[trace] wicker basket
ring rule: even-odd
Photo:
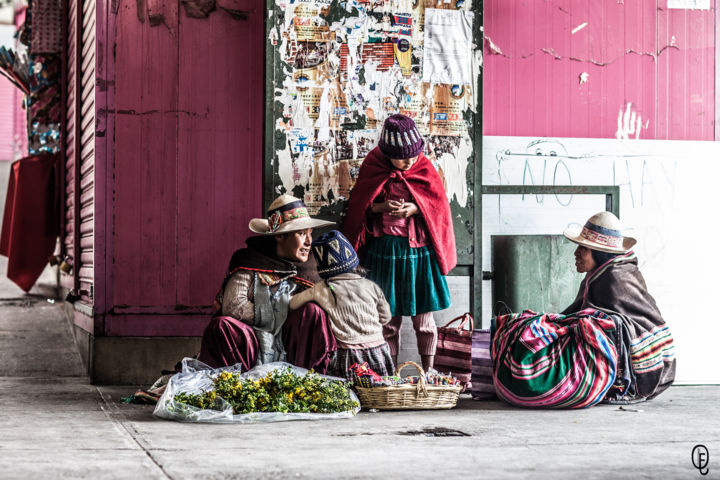
[[[407,361],[398,366],[395,374],[399,376],[402,369],[409,365],[414,366],[420,373],[418,384],[408,384],[369,388],[356,386],[354,387],[360,400],[362,407],[367,409],[374,408],[380,410],[428,409],[447,409],[455,407],[459,394],[462,389],[462,385],[427,385],[424,371],[416,362]]]

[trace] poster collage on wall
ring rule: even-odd
[[[471,3],[463,0],[277,0],[269,12],[269,42],[275,56],[273,157],[272,162],[274,194],[287,192],[304,199],[312,215],[340,215],[356,179],[363,159],[377,144],[384,119],[393,113],[402,113],[413,118],[426,141],[425,153],[438,170],[451,203],[456,208],[465,209],[472,192],[468,184],[468,165],[472,163],[473,147],[472,116],[476,110],[472,92],[480,69],[472,31],[473,13]]]

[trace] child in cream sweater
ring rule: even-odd
[[[317,261],[319,276],[325,280],[316,284],[311,288],[293,296],[290,302],[290,309],[296,309],[308,302],[316,302],[327,314],[339,348],[331,364],[330,373],[342,377],[349,378],[348,368],[353,364],[367,362],[371,369],[381,376],[392,375],[395,371],[389,348],[383,336],[383,326],[391,320],[390,308],[380,288],[357,272],[359,262],[356,252],[345,237],[339,232],[334,230],[320,236],[312,245],[312,251]]]

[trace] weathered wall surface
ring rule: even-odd
[[[484,131],[485,135],[518,135],[523,136],[711,140],[718,138],[715,122],[717,117],[715,68],[716,56],[716,21],[715,0],[710,0],[710,10],[667,9],[668,0],[617,1],[557,0],[542,2],[527,0],[486,0],[485,5],[484,93],[483,97]]]
[[[477,81],[480,70],[481,36],[481,3],[462,0],[439,2],[432,0],[352,0],[345,2],[326,0],[300,1],[278,0],[268,3],[268,82],[273,81],[272,103],[267,107],[266,204],[278,193],[286,191],[303,198],[311,213],[340,221],[364,157],[377,145],[384,119],[396,112],[413,118],[426,142],[425,153],[437,169],[442,180],[454,215],[459,264],[472,264],[472,191],[474,145],[480,135],[477,119]]]
[[[232,2],[113,2],[98,3],[97,104],[96,146],[98,159],[105,158],[104,168],[97,166],[98,187],[96,217],[105,223],[96,223],[96,258],[102,263],[96,266],[96,312],[107,313],[103,325],[95,325],[96,335],[136,336],[149,335],[200,335],[207,321],[207,312],[233,250],[244,246],[249,218],[261,215],[262,181],[263,69],[264,63],[263,2],[240,0]]]

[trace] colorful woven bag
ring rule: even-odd
[[[472,317],[468,312],[453,319],[444,326],[438,328],[438,338],[434,364],[434,368],[439,371],[445,373],[451,373],[466,387],[470,382],[472,363],[472,331],[474,327],[474,322]],[[459,320],[460,324],[456,327],[449,326]],[[464,329],[469,322],[469,330]]]
[[[493,366],[490,353],[491,345],[491,334],[490,329],[478,329],[472,331],[472,373],[471,377],[472,389],[471,391],[473,399],[477,400],[490,399],[495,399],[496,396],[493,379]]]

